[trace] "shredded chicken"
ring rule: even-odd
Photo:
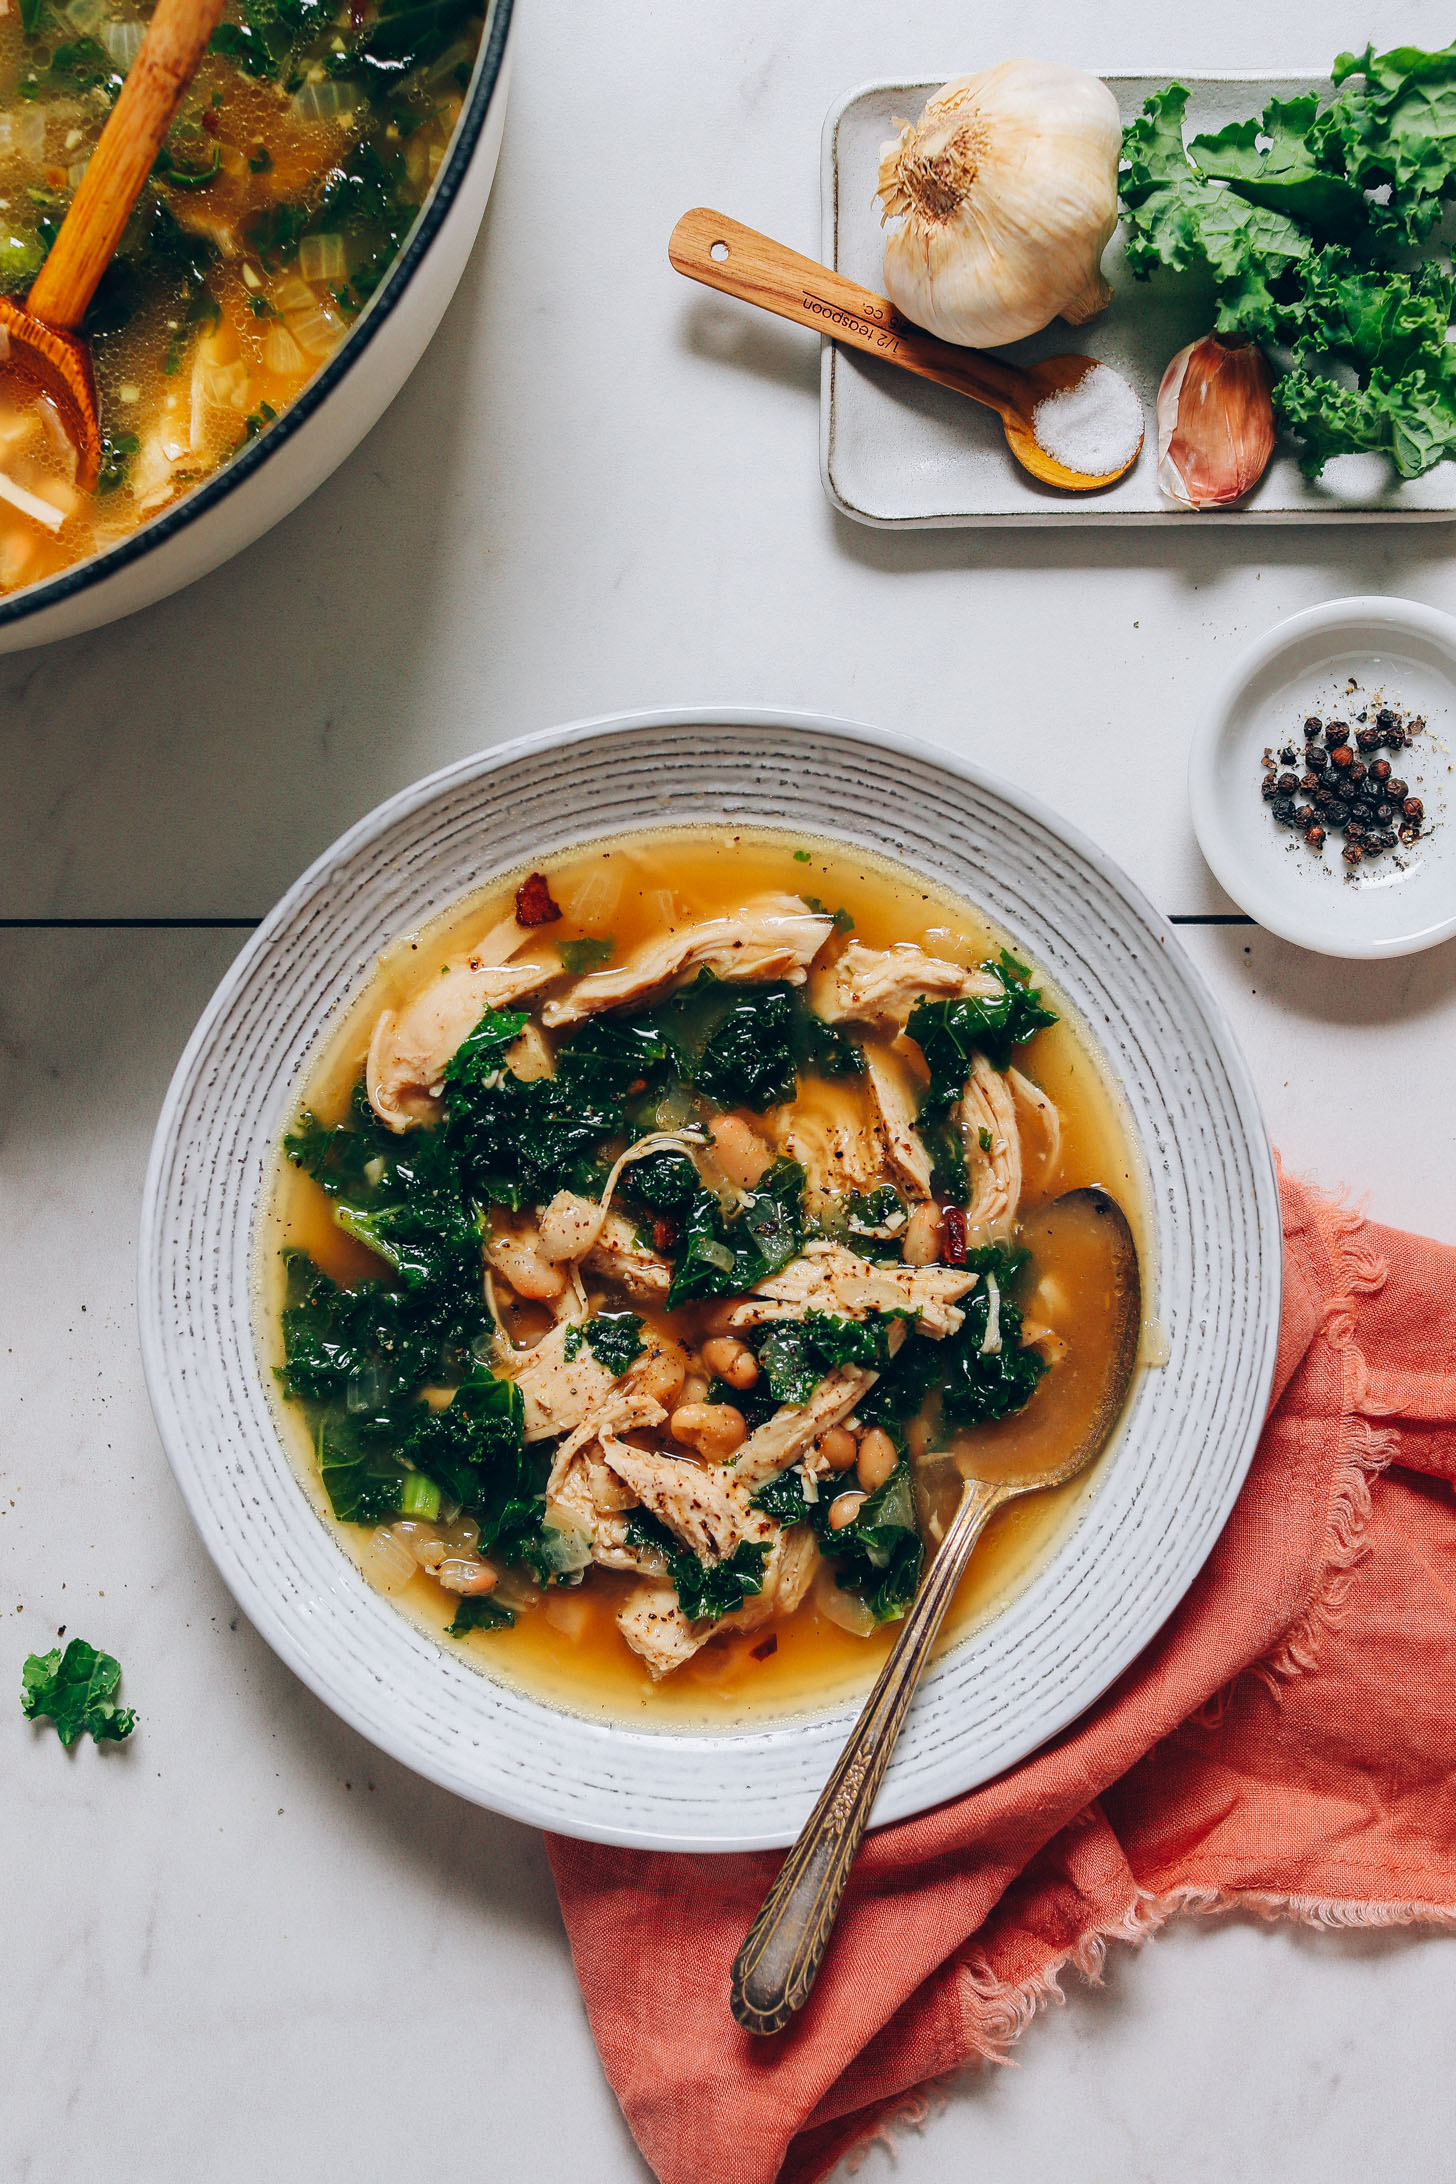
[[[1013,1066],[1007,1073],[1016,1105],[1024,1124],[1028,1119],[1040,1133],[1042,1150],[1037,1179],[1039,1189],[1045,1189],[1053,1178],[1060,1160],[1061,1138],[1061,1120],[1058,1108],[1044,1091]],[[1026,1149],[1023,1137],[1023,1158]]]
[[[817,1086],[813,1107],[792,1104],[769,1111],[762,1121],[778,1152],[803,1166],[811,1192],[824,1195],[867,1190],[884,1179],[884,1160],[878,1136],[866,1118],[859,1089],[826,1083]]]
[[[976,1245],[1006,1237],[1014,1225],[1022,1188],[1022,1153],[1013,1093],[1006,1077],[977,1052],[960,1106],[961,1126],[971,1178],[971,1197],[966,1209],[967,1235]]]
[[[703,1560],[726,1559],[743,1540],[767,1543],[776,1535],[772,1520],[752,1508],[747,1487],[735,1468],[701,1464],[686,1457],[636,1449],[621,1441],[602,1445],[607,1463],[647,1509],[662,1521],[689,1550]]]
[[[713,1623],[690,1624],[671,1586],[650,1581],[634,1589],[617,1618],[618,1627],[629,1646],[639,1654],[656,1680],[682,1666],[710,1640],[732,1631],[752,1631],[778,1612],[788,1613],[801,1604],[819,1564],[818,1547],[807,1527],[798,1526],[773,1538],[759,1593],[746,1598],[739,1609]]]
[[[667,1296],[673,1277],[672,1264],[638,1240],[633,1224],[624,1216],[610,1212],[606,1215],[598,1241],[587,1251],[585,1265],[610,1280],[639,1302],[660,1304]]]
[[[968,996],[996,999],[1003,991],[999,981],[990,975],[929,954],[914,943],[903,943],[884,951],[873,950],[856,941],[851,941],[827,978],[817,982],[813,999],[816,1013],[829,1022],[854,1021],[902,1031],[917,999]]]
[[[592,1559],[611,1567],[661,1572],[661,1557],[628,1541],[623,1512],[637,1505],[637,1494],[610,1466],[611,1452],[627,1446],[618,1435],[664,1424],[667,1413],[646,1390],[623,1383],[614,1387],[558,1446],[546,1487],[547,1519],[556,1529],[582,1532],[589,1542]]]
[[[534,937],[510,921],[493,929],[472,951],[448,964],[442,974],[427,983],[399,1010],[385,1009],[373,1028],[366,1064],[366,1085],[371,1106],[392,1131],[403,1132],[436,1119],[446,1066],[489,1008],[509,1006],[560,976],[560,962],[515,962],[510,959]],[[521,1076],[542,1074],[523,1034],[506,1058],[512,1068],[519,1057]]]
[[[864,1050],[865,1069],[890,1164],[912,1200],[925,1201],[932,1196],[930,1157],[915,1127],[917,1104],[908,1067],[896,1056],[868,1045]]]
[[[736,1453],[730,1470],[739,1489],[748,1495],[792,1463],[825,1433],[850,1415],[879,1375],[872,1369],[844,1365],[829,1372],[804,1405],[784,1405],[751,1434]],[[888,1340],[892,1355],[904,1338],[903,1324],[897,1323],[890,1331]]]
[[[956,1302],[976,1285],[977,1274],[939,1265],[917,1266],[872,1262],[835,1243],[813,1242],[782,1272],[759,1283],[728,1315],[733,1329],[763,1325],[776,1320],[797,1319],[814,1310],[840,1317],[862,1318],[872,1311],[913,1313],[918,1331],[938,1339],[956,1332],[964,1317]]]
[[[600,1409],[619,1378],[597,1360],[589,1344],[580,1340],[580,1328],[572,1321],[560,1320],[531,1349],[505,1356],[501,1369],[520,1389],[525,1407],[524,1439],[529,1442],[572,1433]],[[574,1331],[579,1340],[574,1356],[566,1356],[566,1344]]]
[[[804,981],[808,967],[833,932],[832,918],[810,913],[798,897],[775,894],[755,898],[732,914],[691,924],[638,947],[616,968],[588,974],[543,1007],[542,1021],[551,1028],[577,1023],[598,1012],[655,996],[692,971],[707,968],[723,979]]]

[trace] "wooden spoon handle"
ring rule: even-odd
[[[808,1998],[826,1951],[844,1888],[910,1702],[947,1609],[975,1545],[991,1514],[1014,1490],[974,1480],[966,1483],[957,1512],[838,1762],[744,1942],[734,1966],[731,2002],[734,2018],[747,2031],[766,2035],[779,2031]]]
[[[59,329],[78,329],[148,177],[180,103],[221,16],[223,0],[158,0],[148,30],[89,162],[59,234],[29,294],[26,307],[31,316]]]
[[[680,273],[970,397],[1005,417],[1022,418],[1030,411],[1021,373],[978,352],[947,344],[911,325],[888,300],[716,211],[698,207],[681,217],[669,241],[669,261]]]

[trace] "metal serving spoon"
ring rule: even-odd
[[[1105,1444],[1124,1406],[1138,1352],[1142,1313],[1141,1284],[1134,1238],[1120,1207],[1105,1191],[1096,1187],[1063,1194],[1035,1220],[1073,1219],[1096,1223],[1115,1295],[1114,1331],[1093,1418],[1075,1447],[1059,1462],[1041,1472],[966,1479],[957,1511],[842,1754],[733,1964],[731,2003],[734,2018],[746,2031],[765,2035],[780,2031],[807,1999],[825,1955],[840,1901],[910,1702],[970,1556],[990,1517],[1011,1500],[1062,1485],[1086,1469]]]
[[[77,450],[77,484],[89,492],[97,482],[101,452],[101,431],[90,352],[77,333],[220,17],[224,0],[160,0],[54,243],[22,308],[0,296],[0,356],[54,399]]]
[[[1067,468],[1041,447],[1034,432],[1034,410],[1045,397],[1075,387],[1098,361],[1086,355],[1055,355],[1023,368],[941,340],[913,325],[886,299],[716,211],[698,207],[681,217],[669,241],[669,261],[680,273],[971,398],[999,414],[1009,446],[1019,464],[1042,483],[1082,493],[1111,485],[1131,468],[1142,448],[1142,436],[1124,464],[1106,474],[1090,475]]]

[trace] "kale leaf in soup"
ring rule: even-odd
[[[1028,1072],[1057,1019],[1023,963],[899,940],[874,948],[859,903],[834,916],[790,891],[750,893],[702,917],[632,925],[620,903],[610,969],[572,933],[572,887],[550,876],[565,922],[540,931],[481,916],[466,948],[417,947],[420,966],[374,1007],[347,1096],[306,1106],[283,1146],[318,1248],[289,1245],[279,1384],[311,1423],[319,1477],[335,1520],[366,1529],[363,1563],[387,1589],[456,1600],[448,1634],[507,1645],[544,1617],[553,1631],[595,1630],[658,1681],[772,1627],[869,1632],[905,1614],[939,1523],[926,1484],[1023,1414],[1035,1425],[1038,1391],[1065,1352],[1054,1283],[1017,1242],[1021,1213],[1060,1186],[1057,1108]]]

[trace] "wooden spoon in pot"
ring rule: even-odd
[[[160,0],[54,243],[22,308],[0,297],[0,358],[40,386],[56,403],[78,452],[77,483],[88,492],[96,485],[101,453],[101,432],[90,352],[77,333],[220,17],[224,0]]]
[[[736,2022],[749,2032],[768,2035],[781,2030],[807,1999],[825,1954],[848,1875],[909,1705],[946,1612],[989,1517],[1014,1498],[1064,1485],[1086,1469],[1105,1445],[1122,1411],[1136,1364],[1142,1319],[1141,1283],[1134,1237],[1118,1204],[1100,1187],[1068,1192],[1028,1219],[1024,1234],[1075,1221],[1088,1276],[1099,1263],[1109,1286],[1111,1332],[1089,1421],[1068,1453],[1015,1468],[994,1456],[966,1479],[957,1510],[843,1752],[739,1952],[733,1970],[731,2005]]]
[[[718,212],[699,207],[683,215],[669,241],[669,261],[680,273],[964,395],[997,412],[1013,455],[1025,470],[1042,482],[1068,491],[1085,492],[1112,485],[1131,468],[1142,448],[1142,435],[1125,462],[1107,474],[1089,474],[1067,468],[1038,443],[1033,415],[1040,401],[1076,386],[1098,361],[1086,355],[1057,355],[1022,368],[939,339],[912,324],[886,299]]]

